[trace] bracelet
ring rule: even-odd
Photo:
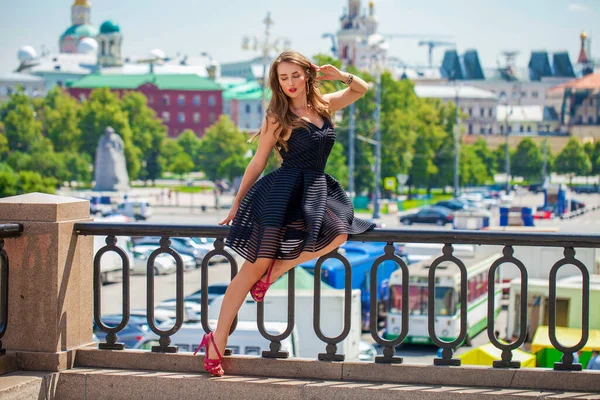
[[[353,78],[354,78],[352,74],[349,74],[348,79],[345,81],[339,80],[346,85],[348,85],[348,86],[353,82]]]

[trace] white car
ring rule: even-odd
[[[138,245],[131,248],[134,255],[134,273],[145,274],[146,270],[147,260],[150,255],[157,247],[150,245]],[[176,271],[176,263],[174,258],[170,255],[166,253],[162,253],[155,258],[155,275],[172,273]],[[194,257],[184,254],[179,254],[183,262],[184,270],[192,269],[196,269],[196,262]]]

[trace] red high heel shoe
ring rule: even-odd
[[[195,350],[194,355],[203,347],[207,348],[206,349],[204,363],[203,362],[205,370],[213,376],[217,376],[219,377],[223,375],[224,371],[221,364],[223,358],[218,349],[214,340],[213,332],[209,333],[204,335],[200,344]],[[209,340],[211,341],[214,349],[219,359],[208,359],[208,352]]]
[[[268,289],[274,282],[269,282],[273,266],[276,260],[274,259],[271,263],[268,269],[267,273],[266,282],[264,282],[259,279],[251,288],[250,293],[253,299],[257,302],[262,302],[265,296]]]

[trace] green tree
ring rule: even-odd
[[[475,153],[482,161],[486,167],[487,175],[492,178],[496,173],[498,169],[497,160],[493,153],[489,148],[486,141],[480,137],[476,141],[472,146]]]
[[[569,175],[571,184],[573,176],[585,176],[589,175],[592,169],[592,165],[589,158],[579,140],[575,137],[571,137],[566,145],[556,158],[555,165],[556,172]]]
[[[33,145],[38,141],[42,139],[41,129],[42,125],[40,121],[36,119],[36,113],[31,98],[24,93],[21,87],[17,91],[12,94],[8,100],[0,106],[0,122],[4,124],[3,133],[7,140],[9,150],[28,152]]]
[[[472,185],[480,185],[485,183],[490,178],[487,172],[486,166],[476,153],[472,145],[467,145],[465,146],[461,146],[460,152],[459,179],[461,186]]]
[[[189,154],[184,152],[180,152],[175,158],[173,163],[170,168],[170,171],[181,177],[179,178],[183,180],[185,174],[186,174],[194,170],[194,164]]]
[[[29,193],[34,192],[38,192],[54,194],[56,186],[56,179],[43,176],[37,172],[31,171],[20,171],[18,174],[17,190],[19,194]]]
[[[345,156],[343,147],[340,143],[336,143],[333,147],[328,159],[325,171],[331,175],[339,181],[342,186],[347,187],[348,183],[348,168],[347,161]]]
[[[55,150],[59,152],[66,151],[74,152],[79,151],[81,131],[79,125],[79,103],[71,96],[58,87],[54,87],[48,93],[38,109],[43,128],[42,130],[44,135],[51,140]]]
[[[90,182],[92,178],[91,173],[91,158],[86,154],[68,152],[64,152],[59,154],[62,159],[65,170],[63,181],[72,182],[70,181],[83,182]]]
[[[137,178],[141,165],[141,152],[133,143],[133,136],[129,122],[128,113],[123,110],[121,102],[117,94],[113,93],[107,88],[93,90],[88,100],[84,101],[80,109],[80,120],[79,127],[81,131],[81,151],[89,155],[95,161],[95,153],[98,142],[101,136],[104,135],[106,128],[110,126],[120,135],[123,140],[125,149],[124,149],[129,177],[132,180]]]
[[[541,176],[543,164],[542,154],[539,148],[531,138],[525,137],[518,145],[511,158],[511,174],[514,176],[520,176],[529,181],[538,180]]]
[[[194,163],[196,168],[200,169],[201,140],[197,136],[193,130],[186,129],[178,136],[176,140],[179,145],[191,158]]]
[[[165,141],[158,160],[160,164],[160,169],[166,171],[171,171],[173,165],[174,165],[177,155],[184,152],[183,148],[178,144],[176,140],[168,137]]]
[[[600,141],[596,141],[595,145],[590,157],[590,160],[592,164],[592,169],[591,173],[594,175],[600,175]],[[1,143],[0,146],[1,148]],[[1,150],[0,153],[1,155]]]
[[[199,158],[201,169],[205,174],[207,178],[214,181],[220,178],[238,176],[242,174],[248,164],[243,157],[249,147],[246,142],[247,138],[247,134],[238,130],[234,123],[225,115],[221,115],[217,122],[207,129],[204,136],[201,140]],[[222,163],[226,168],[222,167]]]
[[[13,196],[18,194],[18,187],[17,189],[18,181],[18,177],[13,170],[8,164],[4,163],[0,163],[0,198],[3,197]]]
[[[2,122],[0,122],[0,161],[4,159],[8,153],[9,152],[8,141],[4,133],[4,128]]]
[[[147,99],[142,93],[136,92],[129,92],[124,94],[121,100],[122,109],[127,115],[132,134],[132,142],[135,148],[139,151],[141,166],[139,178],[153,181],[160,177],[162,172],[161,164],[159,160],[161,150],[167,137],[167,132],[166,127],[156,115],[155,111],[147,105]]]

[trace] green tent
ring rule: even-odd
[[[536,355],[538,366],[549,368],[553,368],[555,362],[560,362],[562,358],[563,354],[552,345],[549,338],[547,326],[538,326],[531,345],[531,351]],[[600,330],[590,329],[588,341],[582,350],[579,360],[585,370],[585,368],[591,356],[591,350],[600,349]],[[581,328],[556,327],[556,335],[559,342],[568,347],[578,343],[581,337]]]

